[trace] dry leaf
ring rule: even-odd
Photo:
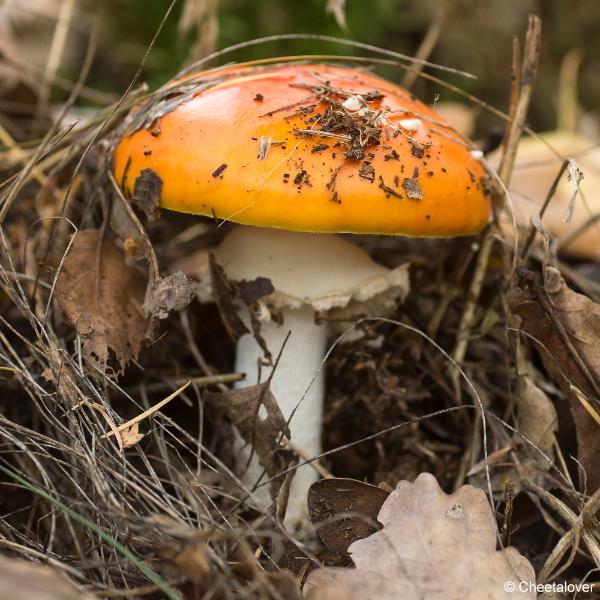
[[[290,572],[282,571],[268,573],[266,576],[271,587],[274,588],[274,594],[270,595],[273,599],[298,600],[302,600],[302,596],[298,582],[294,576]]]
[[[555,434],[558,430],[558,418],[553,403],[543,391],[528,377],[522,377],[519,381],[516,395],[518,414],[518,429],[520,433],[533,443],[552,460]],[[548,462],[541,457],[537,464],[546,469],[550,468]]]
[[[121,439],[121,443],[123,448],[128,448],[133,446],[143,439],[145,434],[139,434],[139,423],[134,423],[131,427],[119,431],[119,435]]]
[[[202,583],[210,573],[210,566],[206,551],[206,536],[200,533],[189,537],[181,542],[178,547],[172,546],[163,546],[160,550],[161,557],[176,575],[185,577],[189,581],[198,584]]]
[[[127,266],[123,253],[109,240],[100,241],[100,231],[91,229],[78,232],[70,252],[65,261],[57,281],[55,300],[81,337],[83,354],[87,361],[104,373],[108,370],[112,351],[118,364],[111,365],[117,375],[121,374],[130,360],[138,357],[149,324],[143,315],[142,308],[146,285],[144,279],[134,268]]]
[[[160,199],[163,183],[162,179],[151,169],[147,168],[142,170],[140,174],[134,181],[134,188],[132,198],[132,203],[140,209],[149,221],[160,218]]]
[[[289,439],[290,433],[285,419],[272,393],[266,384],[258,384],[251,386],[232,390],[222,393],[207,393],[205,398],[217,408],[223,411],[230,422],[235,425],[245,442],[253,447],[260,463],[266,470],[270,478],[293,464],[293,454],[278,444],[282,433]],[[280,479],[271,483],[271,495],[276,500],[280,487],[284,482]]]
[[[588,399],[595,399],[594,407],[597,412],[600,400],[600,305],[583,295],[570,290],[558,270],[547,266],[544,287],[532,273],[522,271],[520,286],[513,290],[510,301],[512,310],[522,318],[522,329],[540,343],[534,343],[550,376],[558,383],[569,401],[577,432],[578,459],[586,471],[588,490],[593,492],[600,484],[600,428],[578,398],[573,389],[573,385],[583,392]]]
[[[340,584],[329,583],[325,586],[312,588],[309,595],[310,600],[352,600],[355,598],[350,591]]]
[[[301,580],[303,579],[307,572],[315,566],[314,560],[310,555],[310,551],[305,551],[293,542],[291,539],[281,538],[281,540],[273,540],[273,545],[271,555],[276,562],[279,569],[288,571]]]
[[[467,474],[469,483],[485,489],[487,480],[486,465],[490,467],[492,491],[497,492],[505,491],[507,485],[512,485],[516,496],[520,491],[522,479],[535,479],[539,474],[540,470],[545,471],[549,470],[554,457],[555,434],[558,429],[558,418],[553,403],[543,391],[534,382],[530,377],[524,376],[518,379],[515,394],[518,418],[517,425],[518,432],[511,443],[489,454],[486,460],[482,460],[472,467]],[[536,446],[544,453],[545,457],[528,443],[523,437]],[[533,372],[533,368],[530,364],[525,372]],[[516,461],[514,453],[517,446]]]
[[[312,600],[331,597],[323,594],[333,586],[345,600],[358,600],[373,598],[380,600],[423,600],[458,600],[535,598],[535,592],[519,592],[519,581],[535,582],[535,574],[531,564],[513,548],[496,551],[497,530],[496,523],[484,492],[470,485],[464,485],[454,494],[446,495],[431,474],[423,473],[412,483],[401,481],[385,502],[377,517],[384,529],[351,545],[349,552],[357,568],[326,568],[313,571],[308,578],[304,590],[305,598]],[[512,594],[505,591],[505,582],[512,582],[516,589]]]
[[[97,597],[91,594],[79,591],[57,571],[47,566],[33,563],[23,560],[13,559],[0,555],[0,600],[93,600]]]
[[[376,486],[352,479],[333,478],[320,480],[311,486],[308,493],[308,504],[310,518],[320,540],[328,550],[347,556],[347,549],[354,542],[370,535],[380,529],[380,525],[377,521],[377,516],[389,493]]]
[[[247,327],[240,318],[233,302],[236,295],[235,285],[231,282],[227,278],[222,267],[217,263],[212,254],[210,254],[209,259],[211,282],[215,301],[217,305],[223,324],[232,340],[236,342],[244,335],[249,332]]]
[[[146,313],[160,319],[165,319],[171,311],[179,311],[187,306],[198,296],[200,284],[186,276],[181,270],[176,273],[160,278],[149,292],[144,303],[144,309]]]

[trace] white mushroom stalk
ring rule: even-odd
[[[335,235],[302,233],[244,226],[235,229],[224,239],[215,256],[231,280],[249,280],[261,276],[270,278],[275,290],[263,303],[262,320],[260,333],[273,357],[278,354],[289,332],[289,337],[271,382],[271,389],[285,418],[289,420],[292,443],[310,458],[320,455],[325,381],[322,363],[327,349],[329,329],[328,321],[315,322],[316,313],[350,320],[358,315],[386,315],[404,298],[409,289],[407,264],[391,270],[377,264],[363,250]],[[318,479],[317,471],[308,464],[298,468],[291,485],[285,524],[291,529],[302,528],[307,522],[307,495],[309,486]],[[267,379],[271,370],[258,367],[264,360],[263,351],[252,335],[248,333],[239,340],[236,352],[236,370],[248,374],[243,386],[254,384]],[[244,485],[252,489],[264,470],[254,458],[243,476]],[[270,504],[267,485],[255,490],[254,500],[263,509]],[[250,451],[239,437],[238,442],[238,466],[246,466]]]

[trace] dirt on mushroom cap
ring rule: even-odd
[[[422,236],[466,235],[479,231],[488,221],[491,207],[485,168],[479,160],[471,155],[469,145],[443,118],[400,87],[361,70],[321,64],[296,63],[263,67],[243,66],[197,74],[169,86],[130,116],[124,137],[115,150],[115,174],[126,194],[131,194],[142,171],[149,168],[163,180],[160,207],[255,225],[306,231],[400,234]],[[410,189],[420,189],[420,194],[407,194],[401,183],[416,173],[420,174]]]

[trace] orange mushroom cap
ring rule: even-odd
[[[474,234],[482,229],[490,218],[491,202],[487,187],[488,176],[481,161],[471,153],[469,144],[439,115],[402,88],[362,70],[323,64],[292,63],[267,66],[239,66],[192,74],[165,87],[156,98],[135,109],[127,119],[123,136],[114,151],[114,173],[126,196],[135,196],[148,174],[158,186],[161,207],[182,212],[211,216],[244,224],[301,231],[393,234],[440,237]]]

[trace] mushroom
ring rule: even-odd
[[[279,351],[289,330],[291,334],[273,377],[272,389],[285,417],[290,419],[291,441],[312,457],[320,452],[324,379],[319,373],[328,338],[328,320],[315,321],[315,313],[349,320],[360,314],[386,315],[408,292],[407,266],[401,265],[391,270],[373,262],[366,252],[335,233],[380,234],[432,237],[464,236],[478,233],[489,221],[491,206],[484,165],[473,155],[469,144],[439,115],[402,88],[359,69],[295,62],[268,66],[237,66],[189,75],[158,92],[157,100],[138,107],[128,118],[114,154],[115,175],[126,195],[143,204],[151,187],[161,207],[242,223],[225,237],[215,255],[230,280],[250,280],[260,276],[270,278],[275,292],[260,300],[261,335],[273,355]],[[304,520],[308,487],[316,477],[310,466],[301,467],[292,483],[286,521],[290,523]],[[263,351],[251,334],[238,340],[236,364],[255,383]],[[244,478],[249,487],[255,483],[259,466],[254,464]]]
[[[261,276],[269,278],[275,291],[261,301],[260,337],[274,356],[285,343],[282,355],[270,383],[270,387],[286,419],[290,419],[291,441],[305,456],[316,457],[321,451],[321,437],[324,396],[324,378],[321,372],[330,332],[329,321],[348,321],[361,315],[385,315],[392,311],[399,300],[403,300],[409,288],[407,263],[391,270],[374,262],[364,250],[340,237],[253,227],[238,227],[226,236],[216,252],[216,257],[229,279],[238,281],[251,280]],[[309,486],[318,479],[317,472],[306,464],[298,469],[291,484],[286,520],[293,527],[306,521],[307,513],[306,498]],[[251,333],[241,337],[237,344],[235,371],[247,373],[252,384],[257,382],[260,364],[264,361],[264,350]],[[244,477],[250,487],[258,481],[263,470],[257,461],[251,461]],[[268,487],[259,487],[256,495],[259,505],[268,506]],[[242,466],[247,465],[250,450],[246,447],[240,453],[238,463]],[[271,371],[262,369],[263,381]],[[318,315],[326,317],[322,322],[316,320]]]

